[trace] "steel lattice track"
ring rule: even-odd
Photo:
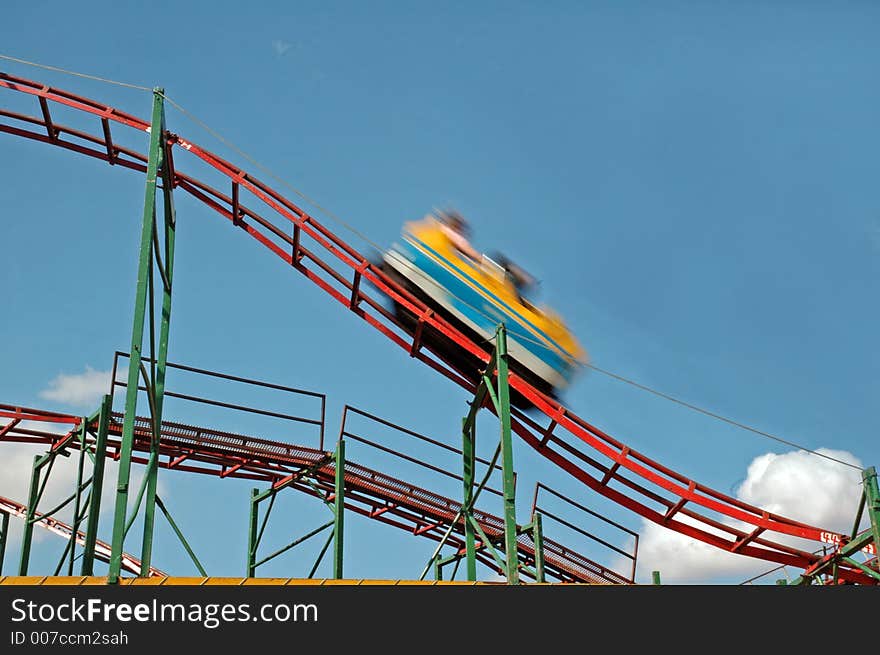
[[[421,340],[429,333],[442,335],[466,355],[488,363],[491,354],[376,269],[365,257],[291,201],[256,177],[176,134],[167,131],[165,143],[175,188],[185,191],[241,229],[405,351],[469,391],[475,392],[475,384],[447,355]],[[535,450],[593,490],[649,520],[723,550],[805,570],[818,562],[821,556],[767,537],[774,534],[806,540],[814,551],[829,544],[845,544],[849,537],[772,513],[712,489],[670,469],[622,444],[511,372],[508,384],[547,418],[546,426],[517,411],[511,428]],[[87,98],[20,77],[0,73],[0,88],[38,99],[40,116],[0,109],[0,132],[60,147],[125,168],[144,172],[147,158],[140,152],[116,144],[110,126],[115,124],[141,131],[149,130],[149,122]],[[170,155],[174,148],[189,155],[188,164],[202,163],[206,171],[228,179],[228,194],[178,170]],[[96,117],[94,133],[62,125],[52,119],[51,105]],[[386,306],[390,299],[417,317],[414,331],[405,329]],[[842,562],[839,576],[846,581],[875,584],[874,580],[849,563]],[[242,203],[243,191],[264,213]]]
[[[331,501],[335,490],[335,470],[331,452],[170,421],[162,421],[159,465],[164,468],[212,475],[267,481],[275,488],[289,487]],[[464,521],[456,519],[461,503],[378,471],[347,461],[344,470],[346,509],[439,541],[449,526],[456,520],[449,543],[463,553]],[[80,447],[78,439],[73,438],[81,418],[0,404],[0,416],[12,419],[1,440],[11,443],[40,443],[57,452]],[[544,538],[545,571],[559,581],[603,584],[629,584],[631,580],[554,541]],[[475,509],[474,516],[497,549],[503,545],[503,519]],[[152,436],[151,420],[137,416],[134,428],[134,452],[149,454]],[[71,430],[64,434],[15,427],[15,420],[42,420],[74,424]],[[119,455],[123,415],[115,411],[108,427],[107,457],[116,459]],[[518,558],[525,564],[534,564],[535,546],[528,534],[519,534],[518,539]],[[480,550],[480,559],[490,567],[497,568],[484,550]],[[133,461],[145,464],[148,456],[133,456]],[[97,429],[97,420],[88,427]]]

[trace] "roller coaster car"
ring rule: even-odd
[[[396,282],[437,312],[473,340],[480,342],[494,337],[498,325],[503,322],[506,328],[510,368],[538,390],[554,398],[571,383],[575,375],[587,360],[586,354],[559,315],[546,306],[536,306],[520,295],[508,270],[500,263],[484,255],[479,264],[460,254],[435,218],[430,215],[423,220],[405,223],[401,240],[383,254],[380,268]],[[437,331],[425,330],[422,339],[471,381],[478,382],[485,364]],[[395,313],[400,323],[412,331],[416,324],[416,317],[399,303],[395,303]],[[511,403],[521,409],[529,409],[533,405],[511,388]]]

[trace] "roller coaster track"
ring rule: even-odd
[[[476,382],[453,362],[461,360],[433,347],[430,337],[442,336],[461,352],[488,363],[491,355],[485,344],[475,342],[390,279],[368,259],[294,203],[256,177],[173,132],[165,132],[166,157],[175,188],[185,191],[253,238],[401,348],[472,393]],[[554,399],[544,394],[512,372],[508,384],[542,414],[546,424],[517,410],[511,428],[535,450],[589,488],[646,519],[725,551],[807,570],[822,559],[816,552],[821,546],[846,543],[849,537],[772,513],[712,489],[666,467],[631,448],[581,418]],[[0,73],[0,88],[36,99],[40,115],[27,115],[0,108],[0,132],[45,143],[140,172],[146,172],[146,155],[114,142],[111,126],[117,125],[146,133],[149,122],[95,101],[41,83]],[[180,170],[171,155],[175,147],[194,168],[197,164],[212,175],[219,174],[229,186],[227,194]],[[94,118],[94,133],[59,124],[51,114],[54,107]],[[407,330],[386,306],[390,299],[416,316],[415,328]],[[845,562],[840,571],[842,580],[873,584],[871,577]],[[805,548],[793,547],[794,537],[805,541]]]
[[[163,420],[161,433],[160,466],[170,470],[268,482],[273,489],[291,488],[331,503],[335,493],[335,473],[333,453],[307,447]],[[344,504],[346,509],[439,542],[451,524],[452,530],[446,542],[464,553],[464,523],[459,516],[461,503],[348,460],[344,466],[345,493]],[[0,443],[30,443],[48,446],[50,452],[58,453],[79,447],[79,440],[74,437],[82,418],[35,409],[0,404],[0,418],[11,419],[0,430]],[[629,584],[630,580],[545,537],[543,542],[545,574],[562,582],[583,582],[601,584]],[[150,451],[151,435],[150,419],[140,417],[136,420],[134,450],[147,456],[134,455],[132,461],[146,465]],[[503,545],[503,519],[475,509],[474,516],[494,546]],[[115,412],[109,424],[107,458],[118,459],[122,430],[122,413]],[[534,565],[536,547],[527,533],[521,533],[517,541],[519,562]],[[22,421],[65,423],[73,426],[66,434],[20,426]],[[477,556],[487,567],[498,568],[485,549],[480,549]],[[88,427],[97,428],[97,419]]]
[[[62,537],[69,540],[74,531],[71,526],[51,516],[45,517],[41,512],[34,512],[34,524]],[[24,520],[27,516],[27,506],[5,497],[0,496],[0,511]],[[123,553],[122,560],[122,568],[135,575],[140,575],[141,561],[127,553]],[[96,539],[95,550],[95,558],[109,564],[111,553],[111,545]],[[149,568],[149,577],[163,577],[167,574],[154,567]],[[77,544],[81,546],[85,543],[85,534],[78,530],[75,539]]]

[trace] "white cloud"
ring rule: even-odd
[[[272,41],[272,48],[276,55],[280,57],[285,55],[292,46],[292,44],[288,42],[278,39]]]
[[[68,405],[93,409],[96,408],[102,396],[110,391],[111,371],[97,371],[87,366],[84,372],[79,374],[60,374],[50,381],[48,388],[38,392],[41,398],[57,401]]]
[[[809,524],[844,533],[851,529],[861,492],[861,471],[804,451],[795,451],[780,455],[769,453],[755,458],[748,467],[746,478],[735,494],[742,501],[780,515]],[[640,534],[638,558],[639,578],[650,579],[651,571],[660,571],[662,583],[688,584],[741,582],[776,567],[774,563],[747,556],[732,554],[664,527],[646,519]],[[814,550],[817,544],[775,533],[764,533],[768,539],[808,550]],[[820,448],[817,452],[861,467],[859,460],[848,452]],[[776,578],[797,575],[801,571],[782,571],[772,575],[764,583],[772,583]],[[749,531],[753,528],[734,521],[727,521],[729,525]],[[624,571],[628,562],[621,561],[613,568]],[[684,523],[688,517],[678,515]]]
[[[737,490],[737,496],[745,502],[793,519],[839,531],[851,529],[861,492],[861,462],[849,452],[824,449],[817,450],[823,457],[801,450],[780,455],[769,453],[758,457],[749,465],[746,479]],[[858,469],[845,466],[826,457],[850,463]]]

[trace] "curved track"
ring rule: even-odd
[[[238,227],[407,352],[473,393],[475,384],[442,352],[432,350],[427,336],[440,335],[474,357],[488,363],[491,353],[467,337],[375,268],[368,259],[288,199],[252,175],[174,133],[167,132],[165,144],[175,188],[185,191]],[[526,443],[591,489],[647,519],[726,551],[807,570],[822,558],[811,551],[825,544],[844,544],[849,537],[768,512],[710,488],[672,470],[621,443],[534,388],[516,374],[509,375],[510,387],[529,401],[548,421],[544,425],[521,412],[515,412],[512,428]],[[40,114],[28,115],[0,109],[0,132],[49,144],[140,172],[146,172],[146,155],[115,143],[111,127],[120,126],[144,132],[149,129],[149,122],[89,99],[33,81],[0,73],[0,89],[32,97]],[[52,110],[59,106],[95,120],[91,133],[63,125],[53,119]],[[386,307],[390,299],[417,316],[416,327],[409,332]],[[848,581],[873,584],[872,579],[848,564],[841,564],[841,577]],[[171,156],[175,150],[187,157],[187,166],[201,167],[200,178],[180,172]],[[228,184],[228,194],[215,188],[200,179],[217,175]],[[804,548],[790,546],[792,536],[803,540]]]
[[[159,466],[171,470],[269,482],[275,489],[287,487],[331,502],[335,493],[335,469],[333,453],[303,446],[168,421],[162,421]],[[450,524],[452,529],[447,543],[464,553],[464,522],[457,517],[462,503],[347,460],[344,466],[345,508],[370,518],[440,542]],[[57,453],[78,448],[79,440],[72,438],[83,418],[40,410],[0,404],[0,418],[10,419],[0,430],[0,442],[42,444]],[[605,584],[629,584],[631,580],[545,537],[543,541],[546,574],[560,581]],[[133,461],[144,465],[148,460],[152,435],[149,418],[136,418],[134,452]],[[494,546],[503,546],[503,519],[475,509],[475,517]],[[113,413],[108,430],[107,458],[118,459],[122,430],[122,413]],[[534,565],[535,545],[528,533],[517,537],[518,559],[528,565]],[[69,424],[73,427],[66,434],[20,427],[20,421]],[[497,570],[497,565],[485,549],[478,549],[477,556],[485,565]]]
[[[34,524],[69,540],[74,531],[71,526],[53,517],[44,517],[42,513],[34,512]],[[0,496],[0,510],[22,519],[26,519],[27,513],[27,506],[5,497]],[[121,566],[125,570],[135,575],[140,575],[141,561],[127,553],[123,553]],[[111,553],[111,545],[96,539],[95,548],[95,558],[109,564]],[[158,569],[151,566],[149,570],[149,577],[166,577],[165,573]],[[85,544],[85,534],[81,531],[77,531],[75,539],[77,544],[81,546]]]

